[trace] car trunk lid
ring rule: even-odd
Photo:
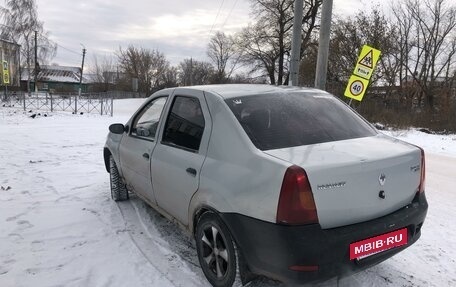
[[[348,140],[264,151],[268,154],[304,168],[308,176],[316,205],[319,222],[322,228],[332,228],[370,220],[394,212],[411,202],[417,191],[420,183],[421,151],[416,147],[383,135],[378,135],[373,137],[368,137]]]

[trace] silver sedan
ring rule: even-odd
[[[111,125],[104,152],[106,169],[110,174],[112,199],[127,200],[131,191],[171,220],[175,220],[195,238],[199,261],[207,280],[214,286],[232,286],[237,279],[243,285],[261,275],[285,282],[311,282],[354,273],[379,263],[413,244],[420,236],[427,209],[427,203],[424,192],[425,164],[424,152],[421,148],[384,136],[339,99],[323,91],[313,89],[259,85],[216,85],[174,88],[162,90],[149,97],[127,123]]]

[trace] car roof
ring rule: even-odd
[[[224,99],[244,97],[254,95],[274,93],[293,92],[302,92],[323,93],[327,94],[327,92],[318,89],[310,88],[306,88],[290,86],[277,86],[262,84],[225,84],[221,85],[205,85],[186,87],[184,88],[189,88],[209,92],[220,95]]]

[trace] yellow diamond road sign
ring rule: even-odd
[[[353,74],[368,80],[370,79],[372,75],[381,53],[380,51],[374,48],[364,45],[362,49],[356,65]]]
[[[362,100],[376,65],[382,52],[365,44],[362,49],[358,59],[353,73],[349,80],[347,87],[344,94],[347,97],[360,101]]]
[[[8,63],[7,61],[3,61],[3,84],[6,85],[10,83],[10,80]]]
[[[350,79],[344,94],[345,96],[356,100],[361,101],[364,95],[369,82],[369,81],[363,78],[359,77],[355,75],[351,75]]]

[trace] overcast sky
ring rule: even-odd
[[[192,57],[199,60],[207,60],[205,50],[212,31],[222,30],[226,33],[233,33],[245,26],[251,21],[250,9],[248,0],[149,0],[53,0],[37,0],[39,19],[45,23],[45,29],[50,32],[50,39],[59,44],[57,57],[51,62],[61,65],[80,66],[82,43],[87,49],[86,63],[90,65],[94,55],[110,55],[121,46],[125,47],[132,44],[148,48],[157,49],[165,54],[168,60],[174,65],[185,58]],[[368,9],[374,3],[380,3],[379,0],[334,0],[333,12],[340,15],[353,16],[361,9]]]

